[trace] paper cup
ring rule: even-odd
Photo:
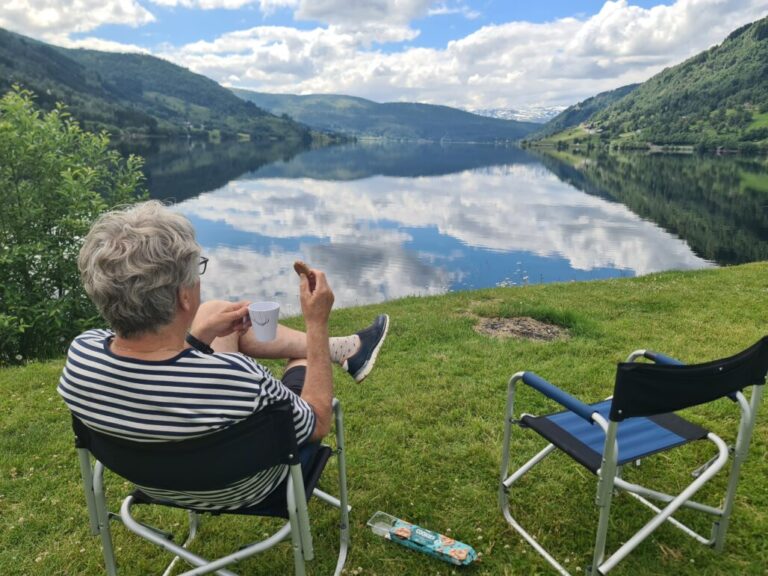
[[[275,339],[276,335],[280,305],[276,302],[256,302],[249,305],[248,309],[254,333],[257,340],[262,341],[270,341]]]

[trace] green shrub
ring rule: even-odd
[[[49,113],[41,113],[35,106],[31,92],[15,88],[0,99],[0,196],[4,205],[0,208],[0,364],[61,353],[72,336],[96,319],[96,313],[80,285],[76,261],[81,242],[94,219],[102,212],[114,206],[133,202],[146,196],[141,169],[142,159],[133,156],[123,159],[117,151],[108,149],[108,136],[83,131],[61,105]]]

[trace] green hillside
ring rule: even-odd
[[[622,98],[585,119],[587,130],[572,127],[553,136],[555,142],[602,139],[620,147],[646,147],[650,144],[669,146],[690,146],[702,149],[724,148],[751,151],[768,148],[768,17],[732,32],[722,43],[656,75]]]
[[[569,107],[546,123],[542,129],[532,135],[530,139],[538,139],[558,133],[570,128],[576,127],[585,122],[595,114],[619,100],[637,88],[640,84],[632,84],[609,91],[603,92]]]
[[[540,128],[540,124],[483,117],[450,107],[415,103],[378,103],[361,98],[339,95],[312,95],[302,96],[282,94],[270,94],[234,89],[235,94],[275,114],[288,116],[317,130],[340,132],[351,136],[405,140],[418,140],[464,142],[516,141]]]
[[[33,91],[41,108],[50,109],[58,102],[66,103],[71,114],[89,130],[106,129],[114,134],[173,135],[185,134],[204,135],[219,133],[225,138],[241,134],[260,141],[289,140],[309,140],[310,134],[307,128],[289,120],[276,117],[235,96],[212,80],[158,58],[146,55],[109,53],[89,50],[59,48],[0,29],[0,93],[5,93],[15,83]]]

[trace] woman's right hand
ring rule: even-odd
[[[334,295],[328,283],[324,273],[315,269],[311,269],[314,276],[314,289],[310,290],[310,282],[308,277],[303,274],[300,277],[300,298],[302,311],[307,325],[314,323],[318,323],[327,324],[334,301]]]
[[[247,330],[249,325],[247,322],[249,301],[230,302],[218,300],[201,303],[190,329],[190,333],[208,345],[214,338],[227,336],[235,332],[241,333]]]

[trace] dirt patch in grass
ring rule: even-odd
[[[549,341],[565,339],[569,336],[567,329],[556,325],[543,322],[530,317],[516,317],[512,318],[482,318],[475,326],[475,332],[497,338],[513,338],[543,341]]]

